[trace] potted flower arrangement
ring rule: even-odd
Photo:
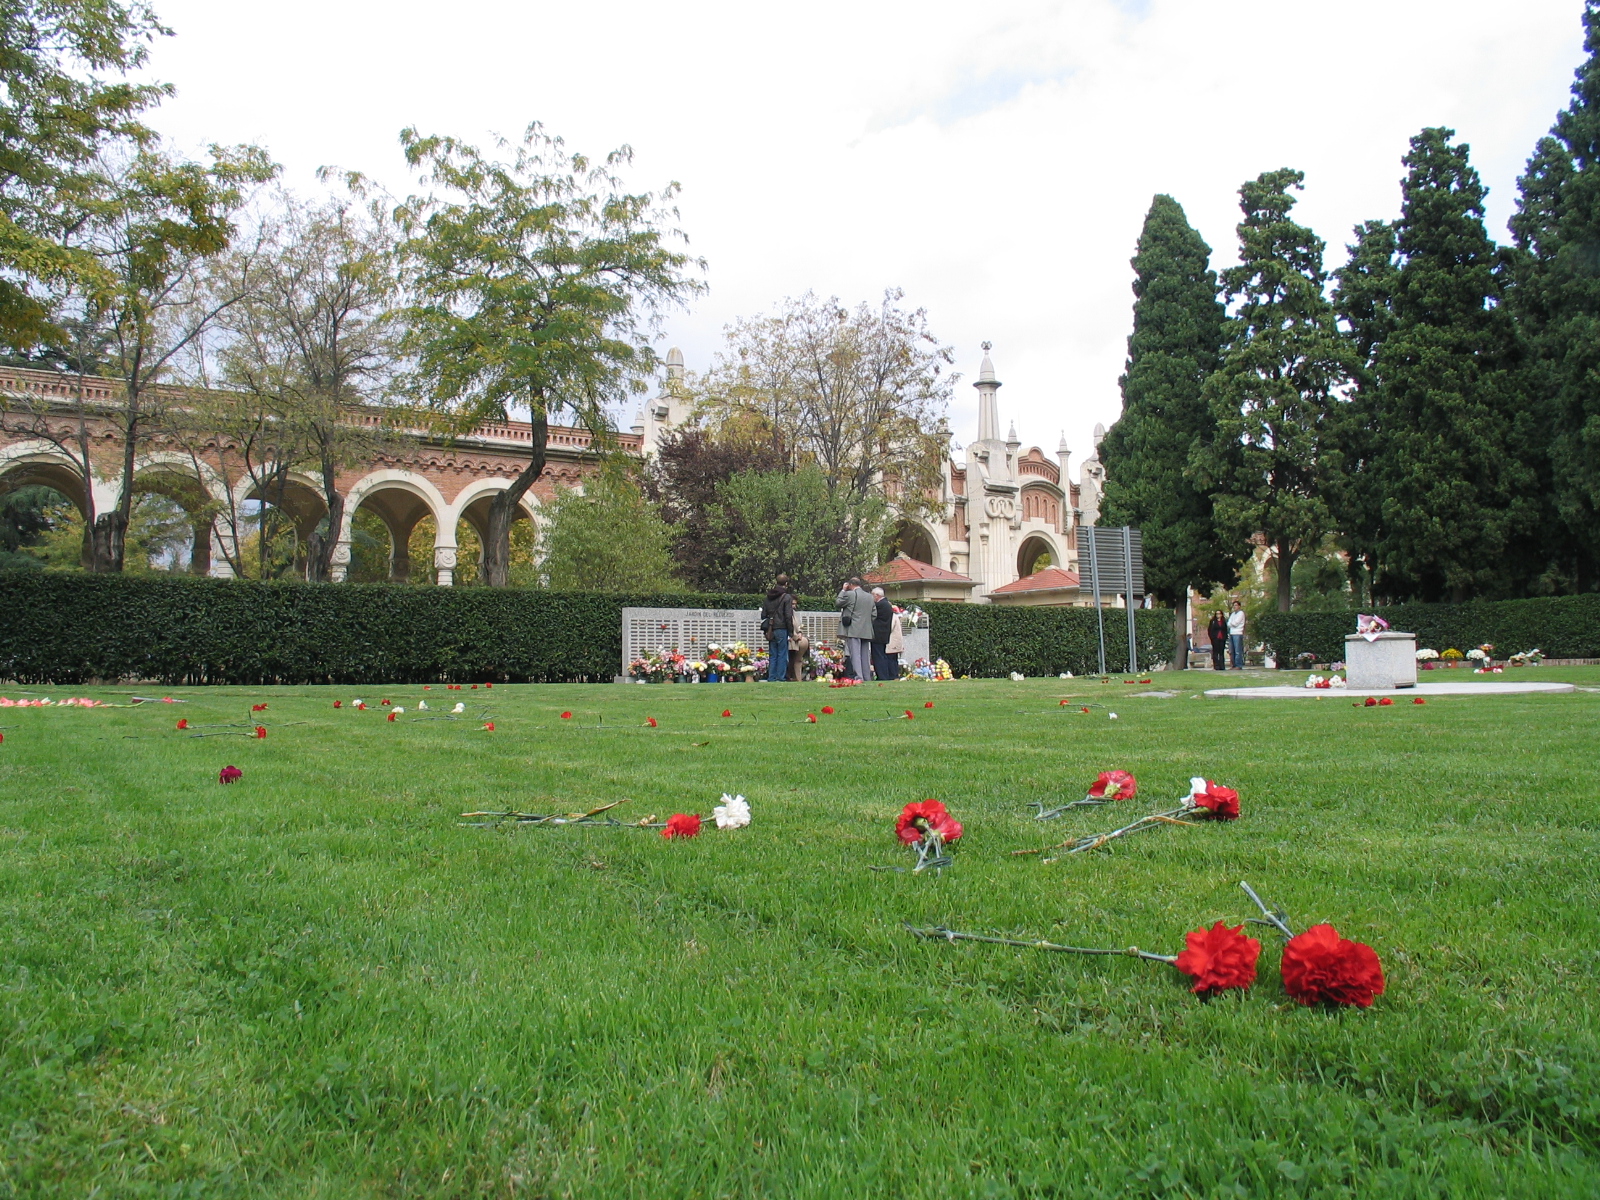
[[[810,656],[812,661],[815,677],[822,680],[831,680],[843,674],[845,666],[845,656],[842,648],[829,641],[820,641],[812,648]]]
[[[1415,651],[1415,657],[1419,670],[1433,670],[1435,661],[1440,657],[1438,652],[1430,648],[1422,648]]]
[[[630,677],[652,683],[674,682],[688,671],[689,665],[685,656],[674,649],[670,651],[654,651],[643,657],[632,660],[629,666]]]
[[[702,681],[709,683],[717,683],[722,681],[730,671],[730,664],[724,653],[724,648],[719,644],[711,643],[707,645],[707,654],[704,664],[706,669],[702,674]]]
[[[1512,666],[1537,666],[1543,662],[1544,656],[1540,649],[1536,648],[1531,650],[1511,655],[1508,661]]]
[[[1439,657],[1448,667],[1454,667],[1458,666],[1465,656],[1458,650],[1452,647],[1442,652]]]

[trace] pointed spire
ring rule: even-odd
[[[984,353],[978,379],[973,386],[980,392],[978,430],[977,441],[997,441],[999,437],[996,391],[1001,384],[996,378],[989,352],[992,347],[990,342],[986,341],[982,343]]]
[[[684,378],[685,362],[681,349],[673,346],[668,352],[665,360],[667,380],[675,382]]]
[[[1070,455],[1070,449],[1063,430],[1060,439],[1058,447],[1058,458],[1064,458]]]

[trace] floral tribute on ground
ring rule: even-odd
[[[1221,920],[1186,933],[1184,951],[1177,955],[1162,955],[1131,946],[1125,949],[1069,946],[1040,939],[1009,938],[960,932],[942,926],[919,927],[906,923],[904,927],[915,936],[929,940],[968,941],[1093,956],[1122,956],[1171,965],[1188,980],[1189,991],[1203,998],[1248,989],[1256,982],[1261,943],[1244,932],[1245,924],[1269,925],[1286,937],[1279,973],[1286,993],[1300,1004],[1368,1008],[1386,986],[1379,958],[1370,946],[1342,938],[1330,924],[1317,925],[1296,936],[1291,932],[1284,914],[1269,909],[1246,881],[1239,884],[1264,915],[1233,926]]]
[[[947,846],[960,839],[964,828],[948,811],[944,804],[936,799],[930,798],[925,800],[906,804],[896,821],[896,836],[902,844],[912,847],[917,852],[917,862],[911,870],[916,873],[929,869],[939,870],[953,862],[947,851]]]
[[[459,824],[463,827],[496,829],[535,826],[593,826],[617,829],[649,829],[658,831],[667,839],[697,837],[704,829],[705,818],[693,813],[675,813],[662,822],[652,813],[633,821],[623,821],[609,813],[629,800],[624,798],[580,812],[538,814],[514,810],[463,812]],[[720,804],[714,807],[711,819],[718,830],[738,829],[751,824],[750,803],[742,796],[723,793]]]
[[[1047,809],[1043,801],[1030,801],[1030,806],[1038,809],[1034,820],[1045,820],[1052,819],[1071,809],[1081,807],[1092,807],[1134,798],[1137,793],[1137,780],[1131,773],[1118,769],[1100,772],[1095,781],[1089,785],[1084,798]]]
[[[1105,833],[1087,835],[1042,848],[1013,851],[1012,856],[1043,854],[1053,850],[1065,850],[1069,855],[1097,849],[1116,839],[1164,825],[1190,826],[1201,820],[1236,820],[1240,812],[1238,792],[1202,777],[1193,777],[1190,782],[1190,790],[1177,807],[1163,812],[1150,814],[1126,825]]]

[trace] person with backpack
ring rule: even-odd
[[[768,643],[769,659],[767,682],[788,681],[789,675],[790,640],[795,628],[795,599],[786,586],[785,577],[781,577],[768,592],[760,610],[762,632]]]

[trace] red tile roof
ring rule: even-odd
[[[975,585],[976,581],[968,577],[912,558],[902,553],[898,555],[888,563],[864,573],[862,577],[863,581],[875,584],[895,584],[919,581],[933,581]]]
[[[1057,567],[1048,567],[1033,574],[1002,586],[993,590],[992,594],[1013,594],[1042,591],[1073,590],[1081,587],[1079,574]]]

